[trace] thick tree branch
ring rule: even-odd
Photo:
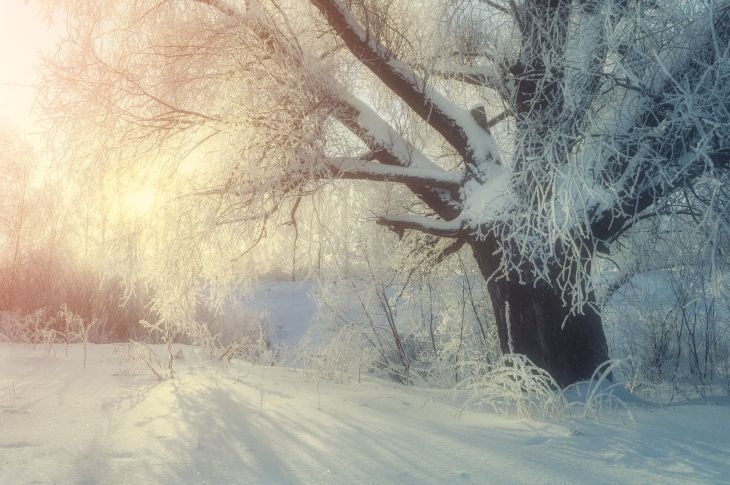
[[[410,167],[437,172],[446,173],[443,169],[429,160],[421,151],[414,147],[367,105],[354,97],[332,99],[337,108],[333,110],[333,116],[363,141],[378,161],[384,164],[393,166]],[[458,190],[445,190],[441,188],[428,187],[419,182],[415,184],[405,183],[413,193],[432,210],[441,217],[448,220],[457,217],[461,209],[462,202]]]
[[[382,216],[377,219],[378,224],[385,226],[398,233],[401,234],[406,230],[415,230],[423,233],[441,237],[457,237],[461,235],[466,228],[462,221],[457,219],[449,221],[434,220],[426,217],[414,216]]]
[[[467,163],[480,164],[486,161],[496,163],[498,159],[497,149],[493,139],[470,117],[468,112],[454,104],[428,86],[426,82],[411,69],[395,58],[389,50],[366,32],[343,5],[337,0],[310,0],[322,13],[330,25],[357,59],[367,67],[418,115],[433,128],[464,158]]]
[[[323,101],[331,107],[331,115],[361,139],[368,148],[378,155],[377,160],[388,165],[413,166],[423,169],[442,170],[408,142],[368,106],[349,94],[334,80],[330,85],[324,86],[321,79],[311,81],[317,85],[321,95],[328,97]],[[299,51],[291,47],[280,32],[274,31],[272,26],[231,7],[219,0],[194,0],[200,3],[208,5],[225,15],[234,18],[251,29],[268,47],[273,54],[284,57],[295,66],[309,72],[319,72],[314,66],[304,69]],[[426,187],[421,181],[415,184],[405,183],[412,192],[441,217],[448,219],[456,217],[460,206],[458,190]]]
[[[462,173],[431,170],[425,169],[406,168],[395,166],[391,166],[359,159],[345,158],[334,158],[327,161],[331,176],[347,179],[352,179],[401,183],[415,186],[420,185],[424,187],[436,188],[452,192],[458,191],[463,177]]]

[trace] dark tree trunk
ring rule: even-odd
[[[499,271],[499,256],[495,256],[496,244],[488,239],[471,241],[471,246],[482,273],[488,284],[502,351],[526,355],[533,363],[549,372],[561,387],[589,378],[600,364],[608,359],[607,345],[600,316],[595,309],[594,293],[588,293],[584,307],[572,312],[564,302],[573,300],[556,283],[558,276],[551,281],[539,280],[519,253],[518,245],[508,251],[515,264],[523,269],[520,274],[503,274]],[[535,204],[540,202],[532,196],[536,191],[548,197],[551,192],[550,177],[545,177],[546,164],[545,153],[551,153],[553,163],[568,164],[568,160],[560,160],[550,147],[553,133],[566,133],[563,119],[564,97],[563,91],[565,43],[567,38],[572,1],[564,0],[527,0],[520,11],[526,13],[519,18],[523,42],[519,61],[509,70],[516,81],[513,109],[516,115],[518,148],[513,170],[521,175],[515,179],[515,192],[523,197],[522,210],[540,210]],[[576,268],[590,268],[590,254],[585,254],[583,260],[571,260],[575,255],[548,262],[554,273],[580,278],[586,273]],[[563,287],[584,284],[579,279]],[[509,247],[509,241],[501,241],[501,247]]]
[[[494,278],[498,263],[494,244],[487,241],[477,241],[470,244],[481,271],[488,283],[488,289],[492,302],[502,351],[506,353],[517,353],[526,355],[534,364],[548,371],[561,387],[590,378],[597,367],[608,358],[608,350],[601,317],[595,310],[595,305],[585,305],[581,314],[572,314],[566,306],[560,289],[543,281],[530,281],[523,273],[522,284],[515,278]],[[589,299],[594,299],[594,295],[589,292]],[[563,264],[578,264],[567,261]]]

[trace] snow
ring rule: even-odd
[[[328,16],[338,16],[345,25],[343,29],[355,36],[361,48],[366,48],[366,55],[370,55],[384,61],[390,73],[406,83],[410,92],[424,94],[424,101],[430,105],[433,112],[441,113],[448,122],[461,130],[466,139],[466,144],[474,159],[494,165],[499,163],[497,144],[493,137],[476,122],[469,112],[447,98],[427,83],[425,79],[416,74],[410,67],[393,56],[386,47],[370,36],[349,11],[337,2],[331,2],[330,6],[319,6],[322,11],[328,10]],[[386,140],[391,137],[389,133],[385,133],[377,127],[383,124],[379,117],[354,103],[349,103],[359,111],[358,123],[376,140]],[[402,160],[411,160],[410,151],[402,154],[401,149],[397,155]],[[423,168],[428,166],[417,159],[418,167]],[[423,119],[431,124],[428,116]],[[447,140],[453,144],[455,140]],[[448,138],[442,130],[442,135]]]
[[[91,345],[86,369],[80,345],[54,349],[3,343],[0,347],[0,483],[541,483],[726,483],[730,472],[730,424],[727,420],[729,401],[715,403],[687,402],[674,406],[658,407],[629,403],[636,424],[606,416],[599,422],[580,420],[576,424],[509,419],[484,411],[461,411],[461,398],[452,392],[402,386],[365,376],[362,381],[340,384],[307,378],[298,370],[233,361],[229,366],[202,358],[193,347],[179,346],[185,359],[176,361],[176,378],[159,382],[150,373],[136,372],[118,360],[112,345]]]
[[[353,96],[343,100],[358,111],[357,123],[367,134],[380,145],[387,148],[389,152],[397,158],[403,166],[413,167],[421,169],[439,170],[441,168],[429,160],[422,152],[411,145],[391,127],[373,110],[367,105]]]
[[[129,376],[109,345],[91,345],[88,368],[83,369],[81,347],[71,347],[67,358],[59,347],[56,356],[45,349],[3,344],[0,348],[1,389],[0,412],[0,483],[521,483],[723,483],[730,471],[728,406],[691,403],[676,407],[634,409],[637,425],[582,423],[578,434],[565,424],[512,420],[485,412],[461,412],[449,392],[403,387],[373,379],[345,384],[309,381],[297,370],[235,362],[227,368],[196,356],[195,350],[185,346],[176,379],[159,381],[146,374]],[[9,385],[15,384],[15,404],[10,406],[7,394]]]
[[[510,200],[510,173],[504,170],[502,173],[483,184],[481,184],[473,180],[468,181],[464,186],[462,190],[462,195],[464,199],[464,208],[461,214],[462,219],[476,228],[483,222],[496,218]]]
[[[622,393],[628,412],[599,412],[597,421],[582,417],[556,418],[550,422],[497,415],[488,409],[464,409],[469,392],[407,387],[369,376],[366,371],[343,383],[326,382],[298,369],[256,365],[234,360],[227,366],[191,346],[174,345],[173,352],[182,351],[182,359],[175,361],[175,379],[160,381],[142,367],[121,360],[113,345],[90,345],[85,369],[81,345],[47,347],[43,345],[0,344],[0,484],[56,483],[257,483],[270,484],[415,483],[559,483],[563,484],[684,483],[727,483],[730,476],[730,400],[688,401],[659,406]],[[313,282],[260,281],[252,290],[249,307],[266,312],[280,344],[293,345],[312,324],[314,312]],[[164,346],[152,346],[163,361]]]

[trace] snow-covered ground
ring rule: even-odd
[[[220,362],[206,360],[189,347],[184,348],[175,379],[159,381],[149,373],[130,373],[128,364],[122,363],[110,345],[90,345],[86,369],[81,346],[71,346],[67,357],[63,346],[55,346],[56,357],[45,348],[3,343],[0,347],[0,484],[46,483],[336,483],[531,483],[730,483],[730,403],[681,403],[665,407],[631,405],[635,423],[608,416],[600,422],[578,419],[576,424],[509,419],[487,412],[463,411],[451,392],[405,387],[372,378],[344,384],[308,379],[299,371],[278,367],[255,366],[238,361],[225,368]]]

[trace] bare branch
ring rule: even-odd
[[[462,69],[454,68],[448,69],[428,68],[427,72],[431,75],[446,79],[458,81],[463,83],[492,89],[500,93],[504,92],[505,86],[501,76],[497,69],[484,67],[477,69]]]
[[[412,216],[382,216],[377,219],[377,223],[385,226],[396,232],[401,233],[406,230],[415,230],[423,233],[441,237],[457,237],[463,233],[467,226],[457,219],[449,221],[434,220],[426,217]]]
[[[441,189],[449,191],[458,191],[464,175],[458,172],[448,172],[441,170],[431,170],[390,166],[359,159],[345,158],[335,158],[327,160],[327,164],[332,176],[347,179],[352,179],[393,182]]]
[[[497,10],[506,14],[511,15],[513,14],[512,10],[491,0],[477,0],[481,3],[483,3]]]

